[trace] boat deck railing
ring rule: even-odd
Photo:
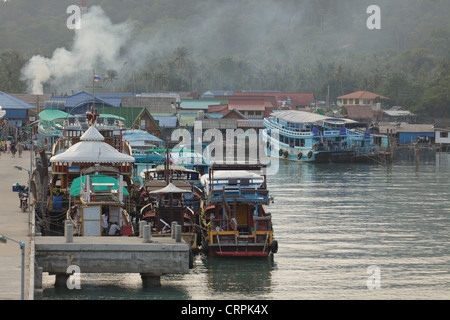
[[[295,137],[307,138],[311,138],[315,137],[314,133],[310,131],[296,131],[295,128],[289,129],[283,128],[279,126],[274,124],[268,117],[264,121],[265,126],[267,129],[276,130],[281,134],[290,136]],[[350,139],[364,139],[364,132],[356,130],[346,130],[346,133],[344,134],[339,130],[327,130],[322,132],[321,133],[320,137],[343,137],[347,136]]]
[[[237,202],[260,203],[269,203],[270,199],[269,194],[269,190],[255,187],[247,186],[231,186],[227,185],[229,186],[215,187],[212,189],[210,194],[209,199],[211,203],[219,203],[224,201],[231,202],[237,201]]]

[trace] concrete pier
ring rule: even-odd
[[[169,237],[161,237],[156,240],[149,240],[136,237],[73,237],[72,242],[68,244],[65,237],[35,237],[36,263],[45,272],[56,275],[55,286],[65,286],[67,280],[74,269],[81,273],[140,273],[142,277],[144,286],[160,286],[160,276],[166,274],[185,274],[189,272],[189,247],[184,241],[179,242]],[[35,283],[35,288],[42,285]],[[35,281],[39,280],[35,276]]]
[[[17,152],[14,159],[12,155],[1,152],[0,161],[0,234],[21,242],[25,242],[25,295],[24,299],[29,299],[33,297],[33,290],[30,290],[30,276],[34,271],[29,268],[30,264],[29,259],[32,249],[32,239],[29,234],[28,217],[28,212],[21,212],[19,205],[19,198],[17,193],[12,191],[12,185],[16,183],[23,185],[28,185],[28,173],[27,171],[30,167],[30,151],[24,151],[20,159]],[[21,281],[21,272],[22,268],[21,257],[21,250],[19,244],[9,240],[6,244],[0,246],[0,300],[20,300],[22,288]],[[26,169],[22,171],[17,171],[12,166],[20,166]]]
[[[42,299],[43,290],[42,283],[44,271],[56,275],[55,285],[67,286],[69,277],[75,272],[86,273],[140,273],[143,281],[143,286],[159,286],[161,274],[185,274],[189,272],[189,262],[190,252],[189,247],[183,240],[179,241],[170,237],[151,237],[148,227],[145,231],[147,234],[144,239],[143,230],[140,237],[72,237],[72,225],[64,225],[68,237],[45,237],[35,234],[34,219],[34,211],[31,210],[30,220],[27,213],[22,213],[19,207],[19,198],[17,193],[12,191],[12,185],[16,183],[23,185],[28,185],[28,174],[27,170],[30,166],[30,151],[22,153],[22,158],[12,158],[10,154],[0,154],[0,172],[1,176],[0,189],[1,206],[0,211],[0,235],[25,243],[25,263],[22,267],[22,252],[20,247],[17,243],[10,241],[0,247],[0,300],[20,300],[24,290],[24,300]],[[24,167],[24,172],[13,169],[14,165]],[[22,288],[22,268],[24,268],[25,280]]]

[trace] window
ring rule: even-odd
[[[448,138],[448,132],[440,132],[440,137],[443,138]]]

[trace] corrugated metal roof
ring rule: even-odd
[[[372,100],[377,98],[378,97],[381,99],[389,99],[389,98],[373,93],[366,91],[359,91],[348,94],[336,98],[339,99],[353,99],[368,100]]]
[[[285,111],[277,111],[272,113],[271,116],[278,118],[287,122],[296,123],[314,123],[320,121],[331,121],[336,120],[334,121],[355,122],[352,120],[340,118],[335,118],[314,113],[292,110],[287,110]]]
[[[177,116],[153,116],[153,118],[157,121],[159,121],[159,125],[160,127],[173,128],[177,128],[178,118]]]
[[[220,101],[216,100],[183,100],[180,105],[181,110],[182,109],[195,109],[208,110],[208,106],[211,105],[220,105],[221,103]]]
[[[1,91],[0,92],[0,106],[1,106],[3,110],[12,109],[26,109],[24,110],[31,109],[35,109],[36,107],[24,101],[14,97]]]
[[[413,115],[410,111],[404,110],[384,110],[383,112],[390,116],[413,116]]]
[[[70,96],[58,97],[51,97],[50,101],[51,100],[65,101],[65,108],[72,108],[85,103],[89,103],[93,101],[94,96],[86,91],[83,91]],[[95,95],[95,103],[105,104],[105,106],[113,106],[117,107],[121,105],[121,98],[113,97],[107,97],[104,99],[100,98],[100,95]]]

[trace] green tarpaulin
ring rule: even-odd
[[[96,175],[92,175],[94,176],[90,176],[90,179],[94,185],[93,186],[93,192],[100,191],[108,191],[111,187],[103,185],[95,185],[97,182],[102,184],[107,183],[114,183],[112,190],[118,190],[118,180],[110,176]],[[75,179],[73,181],[70,188],[70,196],[79,196],[81,189],[81,184],[85,182],[86,176],[82,176]],[[124,196],[129,194],[125,187],[123,187]]]

